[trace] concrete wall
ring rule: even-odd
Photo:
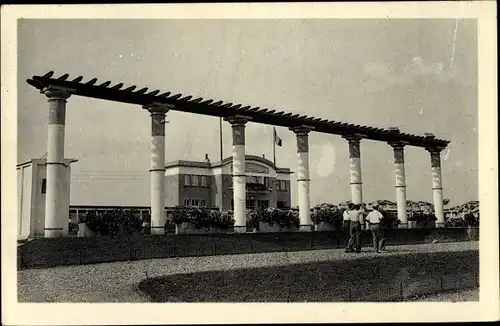
[[[188,234],[184,235],[166,236],[101,237],[81,238],[54,238],[38,239],[27,243],[17,248],[18,256],[18,268],[54,267],[61,265],[72,265],[140,259],[237,254],[284,251],[306,251],[318,249],[337,249],[345,247],[343,230],[327,232],[290,232],[268,233],[222,234],[198,235]],[[443,242],[479,241],[479,229],[474,227],[475,233],[469,237],[467,228],[441,228],[439,229],[393,229],[385,230],[385,235],[388,244],[395,245],[432,243],[435,238]],[[369,231],[362,231],[362,247],[372,247],[372,237]]]
[[[230,210],[232,209],[231,205],[231,201],[233,198],[233,193],[231,188],[232,186],[232,175],[230,174],[223,174],[221,175],[222,181],[222,209],[225,210]]]
[[[222,175],[218,174],[213,176],[213,179],[210,186],[210,190],[212,194],[212,205],[213,207],[217,207],[222,210],[223,204],[223,186]]]
[[[18,224],[18,231],[17,235],[18,239],[26,239],[29,237],[31,229],[32,203],[32,191],[33,193],[32,185],[33,181],[32,180],[33,169],[31,164],[17,167],[17,192],[18,196],[17,200],[18,206]]]
[[[41,161],[33,160],[33,203],[32,230],[31,235],[37,237],[44,237],[45,219],[45,209],[46,197],[45,193],[42,193],[42,188],[43,180],[46,179],[46,171],[45,160]]]
[[[179,185],[181,181],[180,176],[178,175],[166,175],[165,178],[165,196],[166,194],[165,205],[168,207],[173,207],[179,204]]]
[[[277,195],[277,201],[281,201],[287,203],[287,207],[291,207],[291,195],[290,186],[291,188],[290,180],[286,180],[286,191],[278,190],[276,191]]]

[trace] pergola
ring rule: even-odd
[[[146,87],[140,88],[134,85],[125,88],[123,82],[112,86],[111,80],[99,84],[96,77],[84,83],[82,75],[70,80],[68,73],[56,78],[53,71],[27,79],[27,83],[36,88],[49,99],[49,127],[47,149],[47,178],[45,232],[46,237],[62,235],[62,225],[67,217],[67,207],[62,207],[59,200],[57,184],[64,172],[64,138],[66,101],[71,95],[75,95],[138,105],[150,112],[152,121],[151,165],[151,210],[152,228],[158,233],[162,232],[165,221],[164,209],[165,205],[165,117],[168,110],[173,110],[210,116],[221,117],[232,125],[233,133],[233,187],[235,227],[235,232],[246,232],[245,182],[245,126],[247,122],[252,122],[290,128],[297,136],[298,167],[297,172],[299,211],[301,230],[311,231],[310,206],[309,152],[308,137],[310,131],[339,135],[348,141],[350,157],[350,172],[352,203],[362,203],[362,189],[360,155],[360,140],[366,139],[388,143],[394,149],[398,214],[402,227],[407,226],[405,177],[404,162],[404,146],[422,147],[430,153],[432,174],[434,207],[438,226],[444,226],[443,199],[441,173],[440,153],[448,145],[449,141],[435,138],[433,134],[415,135],[400,132],[398,128],[390,128],[386,129],[352,124],[302,115],[226,102],[157,90],[150,90]]]

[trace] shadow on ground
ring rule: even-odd
[[[179,274],[146,279],[139,284],[139,288],[154,302],[321,302],[344,301],[399,301],[415,296],[473,287],[478,287],[479,251],[416,253],[347,260],[339,260],[259,268]]]

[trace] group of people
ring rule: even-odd
[[[344,230],[345,234],[346,252],[352,252],[361,253],[361,233],[362,225],[365,225],[365,213],[360,204],[349,203],[348,207],[343,214]],[[373,204],[370,209],[371,211],[367,214],[366,219],[368,222],[373,238],[373,245],[376,252],[379,253],[385,252],[385,240],[381,223],[383,216],[379,210],[377,204]]]

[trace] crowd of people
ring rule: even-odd
[[[343,225],[345,236],[346,252],[352,252],[361,253],[361,234],[362,226],[365,225],[365,212],[360,204],[349,203],[348,207],[343,214]],[[366,216],[366,220],[372,233],[374,250],[378,253],[382,253],[385,252],[385,240],[381,223],[383,216],[379,210],[377,204],[373,204],[368,208],[369,212]]]

